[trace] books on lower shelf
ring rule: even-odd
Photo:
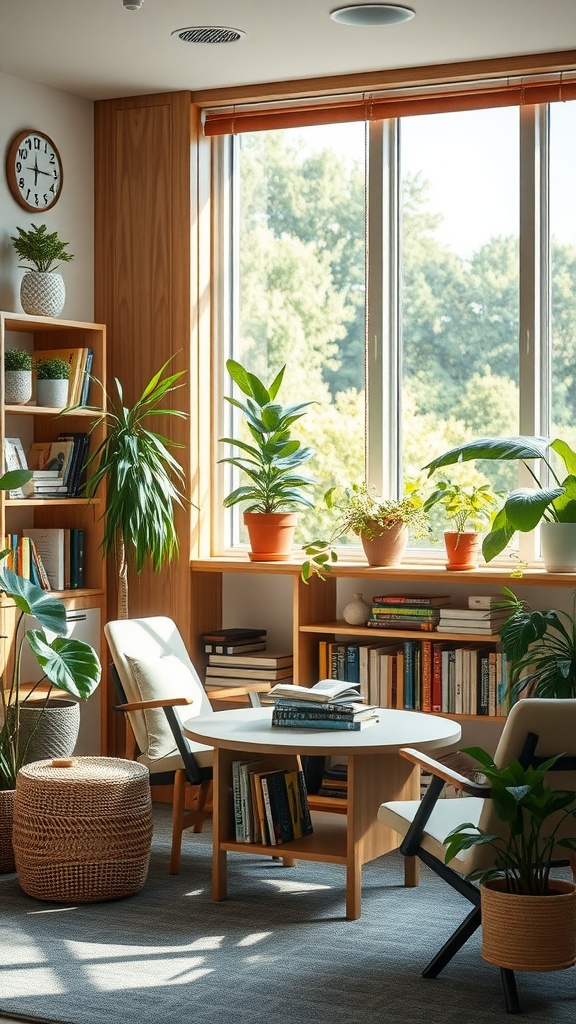
[[[84,575],[84,530],[70,528],[24,528],[22,539],[29,538],[32,543],[32,551],[37,557],[36,563],[40,581],[38,584],[45,589],[57,591],[82,588],[85,584]]]
[[[234,830],[236,842],[279,846],[312,833],[313,829],[308,803],[304,773],[298,769],[291,770],[267,767],[263,759],[250,760],[236,760],[232,762],[232,791],[234,814]]]

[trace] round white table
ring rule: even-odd
[[[189,719],[184,725],[184,733],[191,739],[214,746],[213,820],[214,828],[212,894],[215,900],[225,900],[227,889],[226,855],[228,851],[265,855],[304,859],[340,864],[346,868],[346,918],[355,920],[361,916],[361,885],[362,865],[398,847],[401,837],[377,820],[378,807],[386,801],[419,798],[419,772],[412,763],[399,756],[398,750],[408,746],[424,751],[449,746],[460,741],[461,729],[456,722],[442,717],[409,711],[381,709],[378,723],[360,731],[282,728],[271,726],[272,708],[245,708],[218,712]],[[236,842],[231,787],[232,761],[261,757],[264,768],[300,767],[299,757],[303,755],[345,756],[348,760],[348,778],[346,814],[314,813],[314,833],[280,847]],[[417,866],[414,858],[405,858],[405,885],[417,885]]]

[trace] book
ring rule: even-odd
[[[61,528],[30,528],[24,527],[23,534],[32,538],[50,581],[50,589],[56,591],[64,590],[64,551],[65,531]]]
[[[74,445],[72,441],[57,440],[51,443],[44,469],[46,471],[56,471],[58,475],[54,478],[46,481],[43,485],[45,489],[67,485],[70,467]]]
[[[209,677],[225,678],[250,679],[254,681],[265,680],[271,681],[292,678],[293,674],[293,669],[292,665],[280,668],[227,666],[209,664],[206,668],[206,676]]]
[[[338,701],[324,702],[307,701],[303,702],[292,698],[283,698],[275,701],[273,713],[294,711],[306,715],[310,714],[333,715],[344,717],[362,713],[368,711],[372,712],[378,709],[376,705],[368,705],[360,701],[354,701],[342,703]]]
[[[84,577],[84,531],[77,528],[71,528],[69,540],[70,548],[70,588],[73,589],[83,588],[85,584]]]
[[[250,639],[259,639],[267,634],[266,629],[236,628],[231,627],[209,632],[203,632],[201,635],[202,640],[211,643],[231,643]]]
[[[82,376],[82,380],[79,401],[81,405],[87,405],[88,403],[91,380],[90,376],[93,364],[94,353],[92,348],[86,349],[86,358]]]
[[[259,669],[292,667],[293,663],[293,655],[290,653],[276,653],[266,650],[262,652],[241,653],[233,656],[222,654],[210,653],[208,660],[209,665],[232,667],[249,667],[253,666]]]
[[[373,605],[371,618],[392,617],[401,616],[401,617],[421,619],[438,618],[440,614],[440,610],[433,607],[419,607],[404,605],[398,605],[389,604],[385,605]]]
[[[286,771],[285,776],[285,781],[293,827],[294,839],[311,834],[313,829],[309,808],[303,771],[299,769],[294,771]]]
[[[496,595],[470,595],[468,598],[468,607],[471,609],[492,609],[499,604],[503,598]]]
[[[439,610],[440,622],[457,620],[476,621],[481,622],[505,618],[510,614],[505,610],[489,609],[478,607],[453,607]]]
[[[348,710],[342,711],[333,705],[326,706],[306,704],[300,708],[292,706],[287,706],[282,702],[278,702],[273,709],[272,722],[281,718],[286,718],[296,720],[306,719],[310,718],[319,721],[335,720],[340,721],[359,721],[365,718],[373,717],[378,710],[375,706],[359,704],[355,706],[350,706]]]
[[[374,605],[403,605],[422,608],[435,607],[445,607],[451,605],[451,598],[447,596],[427,595],[379,595],[373,597],[372,601]]]
[[[30,542],[31,556],[37,572],[41,588],[48,591],[51,589],[50,581],[42,560],[38,552],[35,541],[30,537]]]
[[[367,728],[377,723],[379,719],[376,714],[371,717],[366,719],[349,721],[351,720],[327,719],[320,720],[313,718],[305,718],[297,719],[282,717],[272,721],[272,727],[295,728],[358,731],[362,729]]]
[[[219,654],[229,656],[241,653],[245,653],[265,650],[266,645],[264,640],[259,642],[240,644],[224,644],[208,643],[204,644],[204,652],[210,654]]]
[[[442,633],[467,634],[471,634],[487,636],[498,636],[498,626],[493,624],[488,623],[481,625],[465,622],[459,623],[455,622],[453,623],[439,623],[436,629],[437,632]]]
[[[33,442],[30,446],[28,454],[28,467],[36,473],[44,475],[49,473],[57,475],[59,471],[55,470],[50,471],[46,469],[49,458],[51,443],[49,440],[42,442]]]
[[[272,688],[267,696],[272,699],[290,697],[303,701],[315,701],[325,703],[335,699],[351,698],[356,700],[359,695],[359,687],[345,681],[322,680],[308,688],[293,684],[280,683]]]
[[[434,631],[437,627],[436,621],[429,621],[427,620],[421,621],[405,617],[397,618],[385,618],[371,619],[365,624],[369,627],[385,630],[387,629],[425,631],[429,632]]]
[[[262,791],[266,815],[267,829],[271,846],[280,845],[289,840],[283,837],[289,834],[290,839],[294,838],[292,831],[291,821],[287,798],[284,807],[279,796],[279,788],[273,776],[282,775],[282,785],[285,769],[278,769],[268,772],[259,773],[259,780]],[[286,812],[288,816],[289,833],[286,828]]]
[[[85,432],[72,432],[68,433],[60,433],[57,440],[72,443],[72,451],[69,470],[66,480],[69,496],[74,497],[81,493],[85,480],[85,462],[89,446],[89,435]]]
[[[306,783],[305,775],[303,770],[297,770],[297,779],[300,797],[300,806],[302,813],[302,831],[303,837],[313,833],[313,825],[309,808]]]

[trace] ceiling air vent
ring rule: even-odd
[[[216,44],[237,42],[246,35],[244,31],[238,29],[220,26],[195,26],[193,27],[186,27],[175,30],[170,34],[177,37],[184,42],[191,43]]]

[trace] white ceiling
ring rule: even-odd
[[[576,48],[576,0],[406,0],[405,5],[416,11],[414,20],[387,28],[354,28],[332,22],[328,12],[350,0],[221,0],[144,0],[141,10],[125,11],[121,0],[0,0],[0,70],[94,100],[160,91],[197,90],[386,69],[406,66]],[[171,36],[172,29],[211,25],[241,28],[247,36],[233,44],[186,44]]]

